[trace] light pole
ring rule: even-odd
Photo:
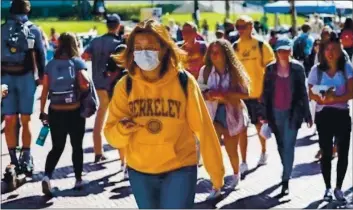
[[[199,27],[199,23],[200,13],[198,4],[198,0],[194,0],[194,12],[193,17],[194,21],[197,26],[198,27]]]
[[[230,13],[229,15],[230,11],[229,13],[230,7],[229,0],[226,0],[225,3],[226,17],[226,19],[229,19]]]
[[[292,32],[292,38],[293,38],[297,35],[297,31],[296,16],[297,16],[295,6],[295,0],[289,0],[290,4],[291,18],[292,25],[292,29],[291,34]]]

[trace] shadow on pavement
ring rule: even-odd
[[[28,196],[30,197],[26,197],[14,200],[6,201],[2,201],[1,208],[4,209],[24,209],[29,207],[33,209],[41,209],[50,207],[54,203],[50,202],[49,203],[47,202],[51,199],[44,196]]]
[[[112,190],[112,192],[117,193],[119,194],[117,194],[112,196],[108,199],[120,199],[130,196],[132,194],[132,190],[130,186],[121,186],[123,187],[119,187]]]
[[[305,176],[312,176],[317,175],[321,173],[320,163],[317,161],[316,161],[309,163],[305,163],[299,164],[294,166],[292,173],[292,177],[293,179],[298,178]]]
[[[309,135],[299,139],[297,139],[296,144],[295,146],[297,147],[301,147],[308,146],[318,143],[318,139],[312,140],[311,138],[315,136],[316,136],[316,134],[313,134]]]
[[[117,150],[116,149],[112,147],[108,144],[104,144],[103,146],[103,150],[106,152],[113,150]],[[94,153],[94,148],[92,147],[86,147],[88,148],[84,148],[83,151],[85,153]]]
[[[220,197],[212,200],[206,200],[202,202],[196,203],[194,205],[194,209],[215,209],[217,208],[216,205],[223,200],[228,197],[231,192],[237,191],[237,189],[229,189],[225,190],[222,190],[222,193]]]
[[[335,200],[332,200],[334,201],[328,203],[328,202],[322,200],[318,200],[313,202],[303,209],[343,209],[349,209],[349,208],[347,204],[343,204]],[[351,188],[345,191],[344,194],[346,197],[352,194],[353,192],[353,187],[351,187]],[[348,204],[350,202],[352,202],[352,200],[348,200]],[[325,205],[322,205],[323,204]]]
[[[109,182],[109,178],[110,178],[118,174],[120,172],[115,172],[100,179],[92,181],[89,182],[82,190],[68,189],[60,191],[59,190],[54,193],[54,197],[85,197],[92,194],[95,195],[99,194],[105,191],[105,188],[108,187],[114,186],[116,184],[113,182]]]
[[[281,184],[277,184],[273,186],[256,195],[249,196],[238,200],[230,204],[223,206],[222,209],[267,209],[272,208],[278,205],[289,202],[290,201],[289,199],[283,200],[281,199],[282,197],[278,195],[274,197],[270,197],[269,194],[276,190],[280,185]]]
[[[257,165],[257,166],[247,171],[242,174],[241,175],[241,180],[243,180],[247,177],[246,176],[254,172],[259,168],[264,165]]]
[[[73,166],[71,165],[72,166],[67,166],[59,168],[56,168],[53,174],[52,180],[60,179],[64,179],[72,176],[73,178],[74,174]],[[105,164],[113,162],[119,160],[117,159],[111,159],[98,163],[85,163],[83,167],[83,173],[87,173],[106,169],[107,168],[103,165]],[[32,175],[32,180],[28,181],[30,182],[34,182],[41,181],[44,175],[44,173],[43,171]]]

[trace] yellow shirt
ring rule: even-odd
[[[257,38],[253,38],[248,40],[243,40],[240,38],[237,44],[237,49],[235,52],[237,57],[241,61],[245,68],[250,78],[251,82],[250,94],[250,98],[258,98],[261,96],[263,88],[263,83],[265,68],[269,63],[275,60],[274,52],[270,46],[267,42],[263,42],[262,51],[262,58],[261,55],[259,46]]]
[[[204,101],[200,90],[196,81],[192,75],[188,72],[188,94],[186,98],[180,83],[177,69],[169,69],[167,73],[159,80],[153,83],[148,82],[143,79],[139,70],[132,78],[132,87],[129,97],[126,92],[126,76],[121,79],[115,87],[114,94],[109,106],[109,115],[104,130],[105,136],[110,145],[116,148],[124,148],[126,152],[127,162],[128,166],[140,172],[151,174],[157,174],[167,172],[187,166],[197,165],[196,143],[195,138],[197,137],[200,141],[201,152],[204,162],[205,167],[211,178],[214,187],[218,189],[223,185],[224,169],[220,144]],[[144,127],[129,135],[124,135],[118,127],[118,122],[124,117],[131,117],[137,123]]]

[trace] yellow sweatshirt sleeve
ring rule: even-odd
[[[219,189],[223,186],[223,180],[225,172],[221,150],[220,144],[206,105],[196,81],[192,76],[190,76],[189,83],[187,105],[186,110],[187,120],[190,127],[199,140],[200,142],[201,153],[206,170],[209,174],[214,187],[214,188]]]
[[[131,134],[126,135],[120,132],[118,128],[118,124],[121,119],[125,117],[130,117],[128,106],[128,97],[126,91],[126,77],[123,77],[117,84],[114,89],[114,93],[111,101],[108,108],[108,118],[105,124],[104,129],[104,134],[108,142],[112,147],[117,148],[125,148],[129,141]]]

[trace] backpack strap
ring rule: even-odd
[[[261,60],[262,67],[263,66],[265,66],[263,58],[263,44],[264,44],[262,40],[258,40],[258,44],[260,52]]]
[[[323,73],[317,66],[317,85],[320,85],[322,80],[323,74]]]
[[[207,86],[208,79],[211,72],[211,68],[207,66],[205,66],[203,73],[204,84],[206,84]]]
[[[130,95],[132,88],[132,78],[128,75],[127,74],[126,83],[126,92],[128,96]]]
[[[188,76],[186,72],[184,71],[186,70],[183,70],[179,72],[178,77],[180,84],[187,99],[188,95]]]
[[[180,84],[186,97],[188,97],[188,77],[187,73],[183,70],[184,71],[179,72],[178,77]],[[127,74],[126,83],[126,92],[128,96],[130,95],[132,88],[132,80],[130,76],[128,75]]]

